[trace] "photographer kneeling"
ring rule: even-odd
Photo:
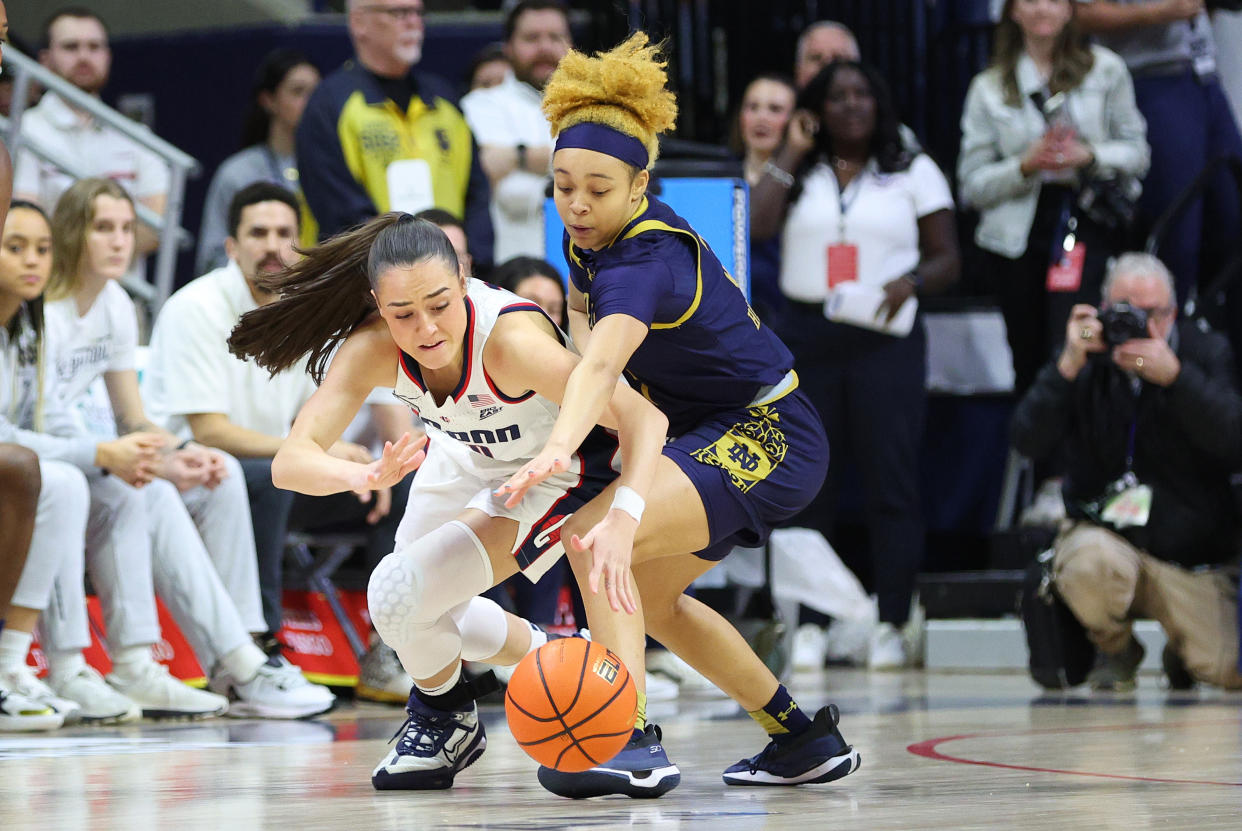
[[[1054,572],[1057,590],[1098,648],[1097,662],[1089,677],[1095,689],[1131,690],[1143,652],[1130,627],[1133,617],[1157,619],[1167,634],[1164,667],[1176,687],[1178,674],[1228,688],[1242,688],[1238,667],[1237,562],[1240,525],[1230,486],[1230,473],[1242,466],[1242,400],[1236,384],[1232,354],[1226,339],[1189,321],[1179,322],[1172,277],[1162,263],[1150,255],[1130,253],[1117,258],[1104,281],[1102,310],[1079,304],[1072,309],[1060,358],[1043,368],[1015,411],[1011,436],[1017,450],[1039,460],[1061,447],[1069,465],[1063,491],[1069,520],[1055,542]]]

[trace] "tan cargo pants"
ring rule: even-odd
[[[1238,671],[1239,644],[1237,568],[1229,567],[1190,570],[1158,559],[1138,549],[1116,533],[1081,521],[1061,532],[1054,545],[1054,570],[1057,587],[1068,606],[1087,630],[1093,642],[1104,652],[1121,652],[1130,638],[1133,618],[1151,618],[1160,623],[1172,648],[1178,652],[1190,673],[1199,681],[1232,689],[1242,688],[1242,676]]]

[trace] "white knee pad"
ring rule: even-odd
[[[506,642],[508,633],[508,621],[504,610],[491,599],[484,597],[475,597],[451,610],[450,615],[456,624],[461,636],[461,655],[464,660],[473,661],[484,661],[500,652]]]
[[[492,585],[492,571],[486,550],[472,531],[460,521],[452,521],[384,558],[373,572],[368,585],[368,607],[377,632],[398,654],[407,672],[417,679],[428,678],[452,663],[462,651],[462,636],[449,611],[456,606],[462,605]]]

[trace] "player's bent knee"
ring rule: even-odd
[[[404,626],[415,617],[421,603],[421,583],[407,558],[398,551],[386,556],[373,571],[368,584],[368,609],[377,632],[386,643],[394,643],[401,638]]]
[[[1099,546],[1080,546],[1073,550],[1070,555],[1055,564],[1056,581],[1059,588],[1070,591],[1081,590],[1088,592],[1103,585],[1105,581],[1114,580],[1118,576],[1109,553]]]

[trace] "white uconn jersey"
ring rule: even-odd
[[[402,352],[394,394],[410,406],[426,425],[432,452],[448,454],[462,469],[484,480],[506,476],[543,449],[559,412],[557,404],[529,390],[516,399],[505,396],[489,378],[483,365],[483,354],[489,335],[501,315],[514,312],[542,312],[541,307],[504,290],[471,278],[466,299],[467,322],[463,348],[464,357],[462,375],[456,388],[439,405],[423,383],[420,367],[414,358]],[[576,453],[573,465],[581,465]],[[579,472],[576,466],[569,472]]]

